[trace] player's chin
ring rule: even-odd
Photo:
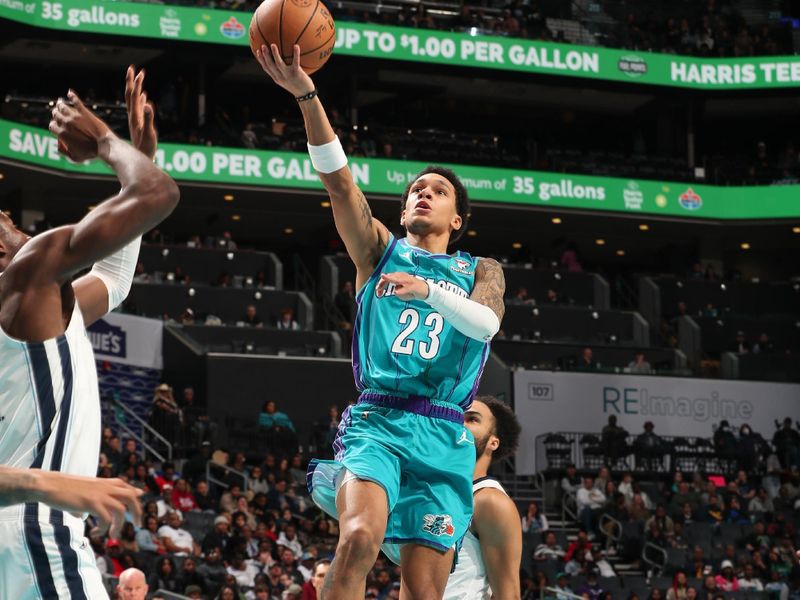
[[[435,229],[435,221],[428,215],[413,215],[405,220],[405,226],[407,231],[412,234],[421,235],[429,233]]]

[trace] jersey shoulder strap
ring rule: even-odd
[[[508,495],[500,483],[496,479],[489,477],[484,477],[473,481],[473,494],[482,489],[490,488],[500,490],[503,494]]]

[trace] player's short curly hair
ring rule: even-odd
[[[489,408],[494,418],[495,423],[493,433],[500,441],[498,448],[493,454],[492,461],[496,462],[514,454],[518,449],[521,426],[518,419],[510,406],[504,402],[492,396],[479,396],[474,399],[481,402]]]
[[[439,166],[428,166],[417,174],[407,185],[401,197],[401,211],[405,210],[406,202],[412,186],[419,178],[427,174],[436,174],[441,176],[448,180],[454,187],[456,194],[456,210],[462,221],[462,225],[460,229],[452,232],[449,240],[449,244],[456,242],[463,234],[467,228],[470,210],[470,204],[466,188],[456,174],[451,170],[447,168]]]

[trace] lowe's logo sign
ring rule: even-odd
[[[753,418],[754,408],[751,402],[722,398],[717,391],[712,391],[708,397],[695,397],[653,393],[645,388],[603,386],[602,391],[604,413],[632,415],[640,415],[650,417],[676,417],[689,418],[695,421],[704,422],[710,420],[729,419],[743,421]]]
[[[554,385],[546,383],[528,383],[528,400],[535,401],[554,401]]]
[[[101,319],[92,325],[87,331],[95,353],[121,358],[126,358],[127,354],[126,349],[126,332],[120,327],[116,327]]]

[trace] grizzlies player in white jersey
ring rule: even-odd
[[[131,67],[127,74],[126,91],[132,146],[116,137],[105,123],[92,113],[72,91],[54,107],[49,130],[58,137],[59,151],[77,162],[99,158],[115,173],[122,187],[119,193],[99,205],[78,223],[59,227],[30,238],[0,212],[0,455],[0,464],[16,468],[31,468],[84,476],[96,474],[100,446],[101,418],[97,378],[92,347],[84,328],[120,304],[130,288],[142,234],[166,218],[177,205],[179,194],[176,184],[151,162],[157,147],[152,108],[142,90],[143,72],[136,75]],[[83,534],[83,517],[57,508],[36,501],[0,508],[0,597],[18,600],[107,598],[91,549]],[[91,266],[91,272],[72,281],[76,274]]]
[[[323,600],[364,599],[366,577],[381,548],[402,568],[401,598],[437,600],[442,597],[456,550],[467,529],[472,513],[472,475],[475,459],[472,436],[464,427],[463,413],[476,393],[492,337],[497,333],[504,313],[503,296],[505,285],[502,269],[496,261],[459,252],[448,254],[448,247],[466,230],[469,207],[466,189],[452,170],[431,166],[411,179],[401,198],[401,219],[405,237],[395,238],[384,225],[373,218],[368,203],[347,166],[347,157],[329,122],[310,77],[300,67],[300,47],[295,45],[291,65],[285,63],[275,43],[256,53],[261,66],[275,82],[293,95],[303,115],[312,162],[330,197],[336,227],[357,270],[358,304],[352,361],[360,400],[344,416],[334,444],[336,461],[311,461],[308,480],[314,502],[340,521],[340,536],[335,556],[320,592]]]
[[[516,451],[521,427],[515,415],[509,406],[494,397],[484,396],[475,399],[470,409],[465,412],[465,425],[474,435],[477,458],[474,474],[474,513],[471,525],[458,556],[457,565],[448,582],[444,596],[445,600],[518,600],[520,596],[520,581],[519,576],[522,548],[521,524],[516,506],[497,481],[487,476],[492,462],[508,457]]]

